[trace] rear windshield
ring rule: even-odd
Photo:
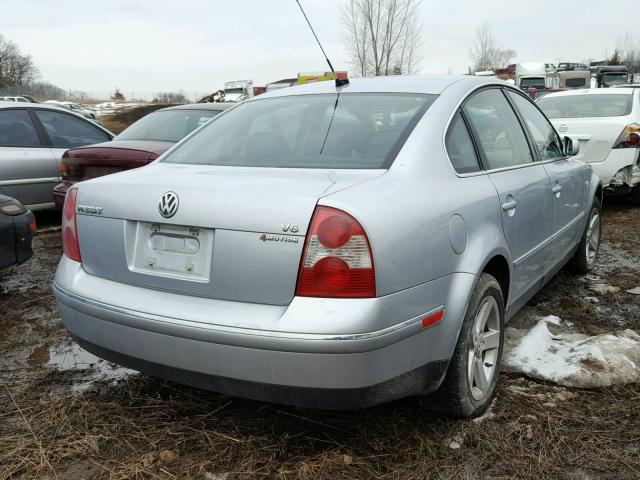
[[[260,99],[241,104],[212,122],[169,154],[163,161],[173,163],[256,167],[358,169],[388,168],[398,151],[421,116],[435,99],[437,95],[378,93],[345,93],[292,96]]]
[[[570,78],[565,80],[565,85],[568,87],[582,87],[586,85],[586,78]]]
[[[177,110],[167,110],[155,112],[148,115],[139,120],[129,127],[116,137],[119,140],[156,140],[177,142],[197,128],[207,122],[220,112],[213,110],[193,110],[179,109]]]
[[[628,115],[631,112],[633,95],[629,94],[593,94],[589,95],[547,96],[538,100],[537,104],[549,118],[576,118],[599,117],[611,117]]]
[[[542,77],[537,78],[533,77],[531,78],[521,78],[520,81],[520,88],[526,89],[527,88],[544,88],[545,86],[545,79]]]
[[[623,84],[628,82],[628,75],[625,73],[603,73],[602,76],[602,81],[606,86],[610,86],[618,84]]]

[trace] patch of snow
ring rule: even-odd
[[[461,448],[463,444],[464,438],[462,435],[454,435],[454,436],[446,440],[445,442],[449,449],[456,450]]]
[[[63,371],[80,371],[84,374],[80,381],[75,382],[72,386],[72,391],[78,393],[88,389],[95,381],[117,381],[137,372],[114,364],[95,356],[74,343],[64,347],[52,348],[49,352],[49,360],[46,366]]]
[[[620,288],[618,287],[606,284],[599,283],[591,286],[591,289],[598,293],[604,294],[609,293],[616,293],[620,291]]]
[[[640,336],[632,330],[625,330],[616,334],[589,336],[583,334],[569,333],[554,334],[549,330],[550,325],[560,326],[561,322],[558,317],[551,316],[541,319],[531,330],[521,330],[507,327],[503,365],[505,371],[518,372],[533,378],[550,381],[563,386],[589,388],[614,385],[640,381]]]
[[[628,293],[635,295],[640,295],[640,287],[635,287],[635,288],[627,290],[625,291]]]

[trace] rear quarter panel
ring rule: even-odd
[[[376,179],[322,198],[319,203],[342,209],[352,214],[363,226],[370,240],[376,269],[378,295],[387,295],[457,272],[479,274],[490,258],[497,254],[502,255],[509,261],[509,255],[502,227],[500,207],[495,189],[486,174],[463,177],[456,175],[447,157],[443,137],[451,115],[466,92],[465,85],[455,85],[437,99],[416,127],[388,172]],[[453,237],[466,239],[464,248],[454,252],[452,241]],[[463,228],[458,220],[452,221],[455,215],[463,218]]]

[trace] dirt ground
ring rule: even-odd
[[[58,316],[50,286],[61,247],[57,230],[36,237],[36,256],[26,264],[0,273],[0,479],[59,479],[192,478],[212,480],[251,479],[515,479],[640,479],[640,383],[591,390],[567,389],[513,374],[502,374],[495,403],[484,417],[469,421],[451,420],[429,413],[429,399],[408,399],[360,411],[335,413],[298,409],[228,397],[182,386],[121,369],[82,352],[67,335]],[[537,316],[552,314],[574,323],[576,332],[595,334],[631,329],[640,332],[640,296],[625,291],[640,286],[640,209],[619,203],[607,205],[604,212],[604,237],[598,268],[588,276],[576,277],[563,271],[547,285],[512,323],[521,329],[534,325]],[[620,287],[615,293],[596,285]],[[44,220],[55,225],[56,217]]]

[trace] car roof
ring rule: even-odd
[[[233,102],[214,102],[212,103],[200,103],[180,105],[164,108],[157,111],[178,110],[207,110],[222,111],[237,104]]]
[[[638,90],[634,88],[596,88],[594,89],[582,89],[568,90],[552,93],[547,94],[542,98],[551,98],[565,96],[592,95],[615,94],[623,95],[628,94],[626,95],[633,94]]]
[[[115,136],[114,134],[101,125],[86,118],[58,104],[50,103],[37,103],[23,102],[1,101],[0,99],[0,110],[13,109],[33,109],[46,110],[59,111],[69,115],[71,115],[86,122],[92,123],[94,125],[105,132],[109,133],[110,135]]]
[[[495,78],[464,75],[417,75],[413,76],[390,76],[366,78],[352,78],[348,85],[340,88],[340,93],[409,93],[440,94],[446,89],[455,83],[464,82],[470,86],[492,84],[508,85],[507,83]],[[336,93],[336,87],[334,81],[323,81],[302,85],[298,85],[269,92],[254,98],[327,93]]]
[[[18,102],[8,101],[4,102],[0,100],[0,108],[28,108],[45,109],[60,110],[66,112],[70,111],[61,106],[57,103],[40,103],[22,102]]]

